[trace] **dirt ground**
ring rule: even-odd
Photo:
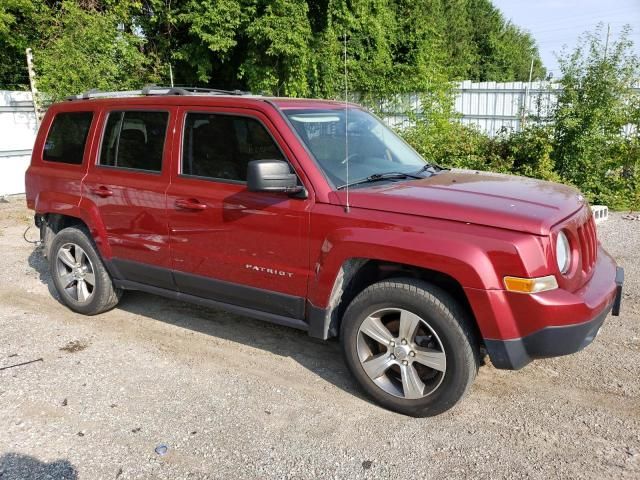
[[[116,310],[90,318],[72,313],[52,296],[53,288],[43,257],[21,237],[32,220],[22,197],[11,197],[8,203],[0,203],[0,479],[259,478],[594,478],[640,478],[640,221],[628,221],[617,213],[599,227],[600,240],[626,270],[626,290],[621,317],[609,317],[594,344],[578,354],[534,363],[515,373],[483,366],[469,395],[456,408],[436,418],[415,419],[388,412],[369,402],[348,375],[336,342],[320,343],[298,331],[141,293],[128,293]],[[35,239],[38,233],[33,228],[26,236]]]

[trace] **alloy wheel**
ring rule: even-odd
[[[374,312],[366,317],[359,327],[357,339],[357,352],[363,370],[376,385],[389,394],[406,399],[418,399],[430,395],[442,384],[446,371],[446,353],[439,337],[426,321],[419,316],[407,310],[399,308],[386,308]]]
[[[57,274],[64,291],[70,298],[79,303],[88,303],[91,299],[93,295],[95,287],[95,272],[91,261],[86,253],[79,245],[72,243],[66,243],[60,247],[57,253],[56,264]]]

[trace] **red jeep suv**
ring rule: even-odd
[[[55,286],[63,302],[74,311],[93,316],[116,306],[124,290],[138,290],[214,307],[303,330],[316,339],[339,337],[348,367],[364,390],[384,407],[413,416],[432,416],[451,408],[469,388],[486,353],[496,368],[519,369],[534,359],[578,352],[593,340],[607,315],[619,313],[623,273],[598,242],[592,212],[582,196],[571,187],[520,177],[442,168],[426,161],[374,116],[357,105],[319,100],[269,98],[225,91],[153,87],[137,92],[90,92],[50,106],[41,125],[26,178],[27,205],[34,211]]]

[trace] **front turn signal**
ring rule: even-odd
[[[524,278],[508,276],[504,277],[504,284],[507,291],[529,294],[552,290],[558,288],[556,277],[553,274],[548,276],[535,278]]]

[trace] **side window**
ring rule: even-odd
[[[188,113],[186,116],[183,141],[181,173],[185,175],[191,175],[203,177],[241,181],[246,181],[247,168],[248,162],[253,160],[268,159],[284,160],[283,155],[276,143],[262,124],[255,119],[246,117],[207,113]]]
[[[47,161],[79,165],[82,164],[83,156],[87,137],[93,116],[93,112],[69,112],[67,113],[58,113],[55,117],[46,140],[43,153],[43,159]]]
[[[155,172],[160,172],[162,168],[162,159],[168,119],[168,112],[128,111],[114,111],[109,113],[102,142],[99,164],[105,166],[134,169]]]

